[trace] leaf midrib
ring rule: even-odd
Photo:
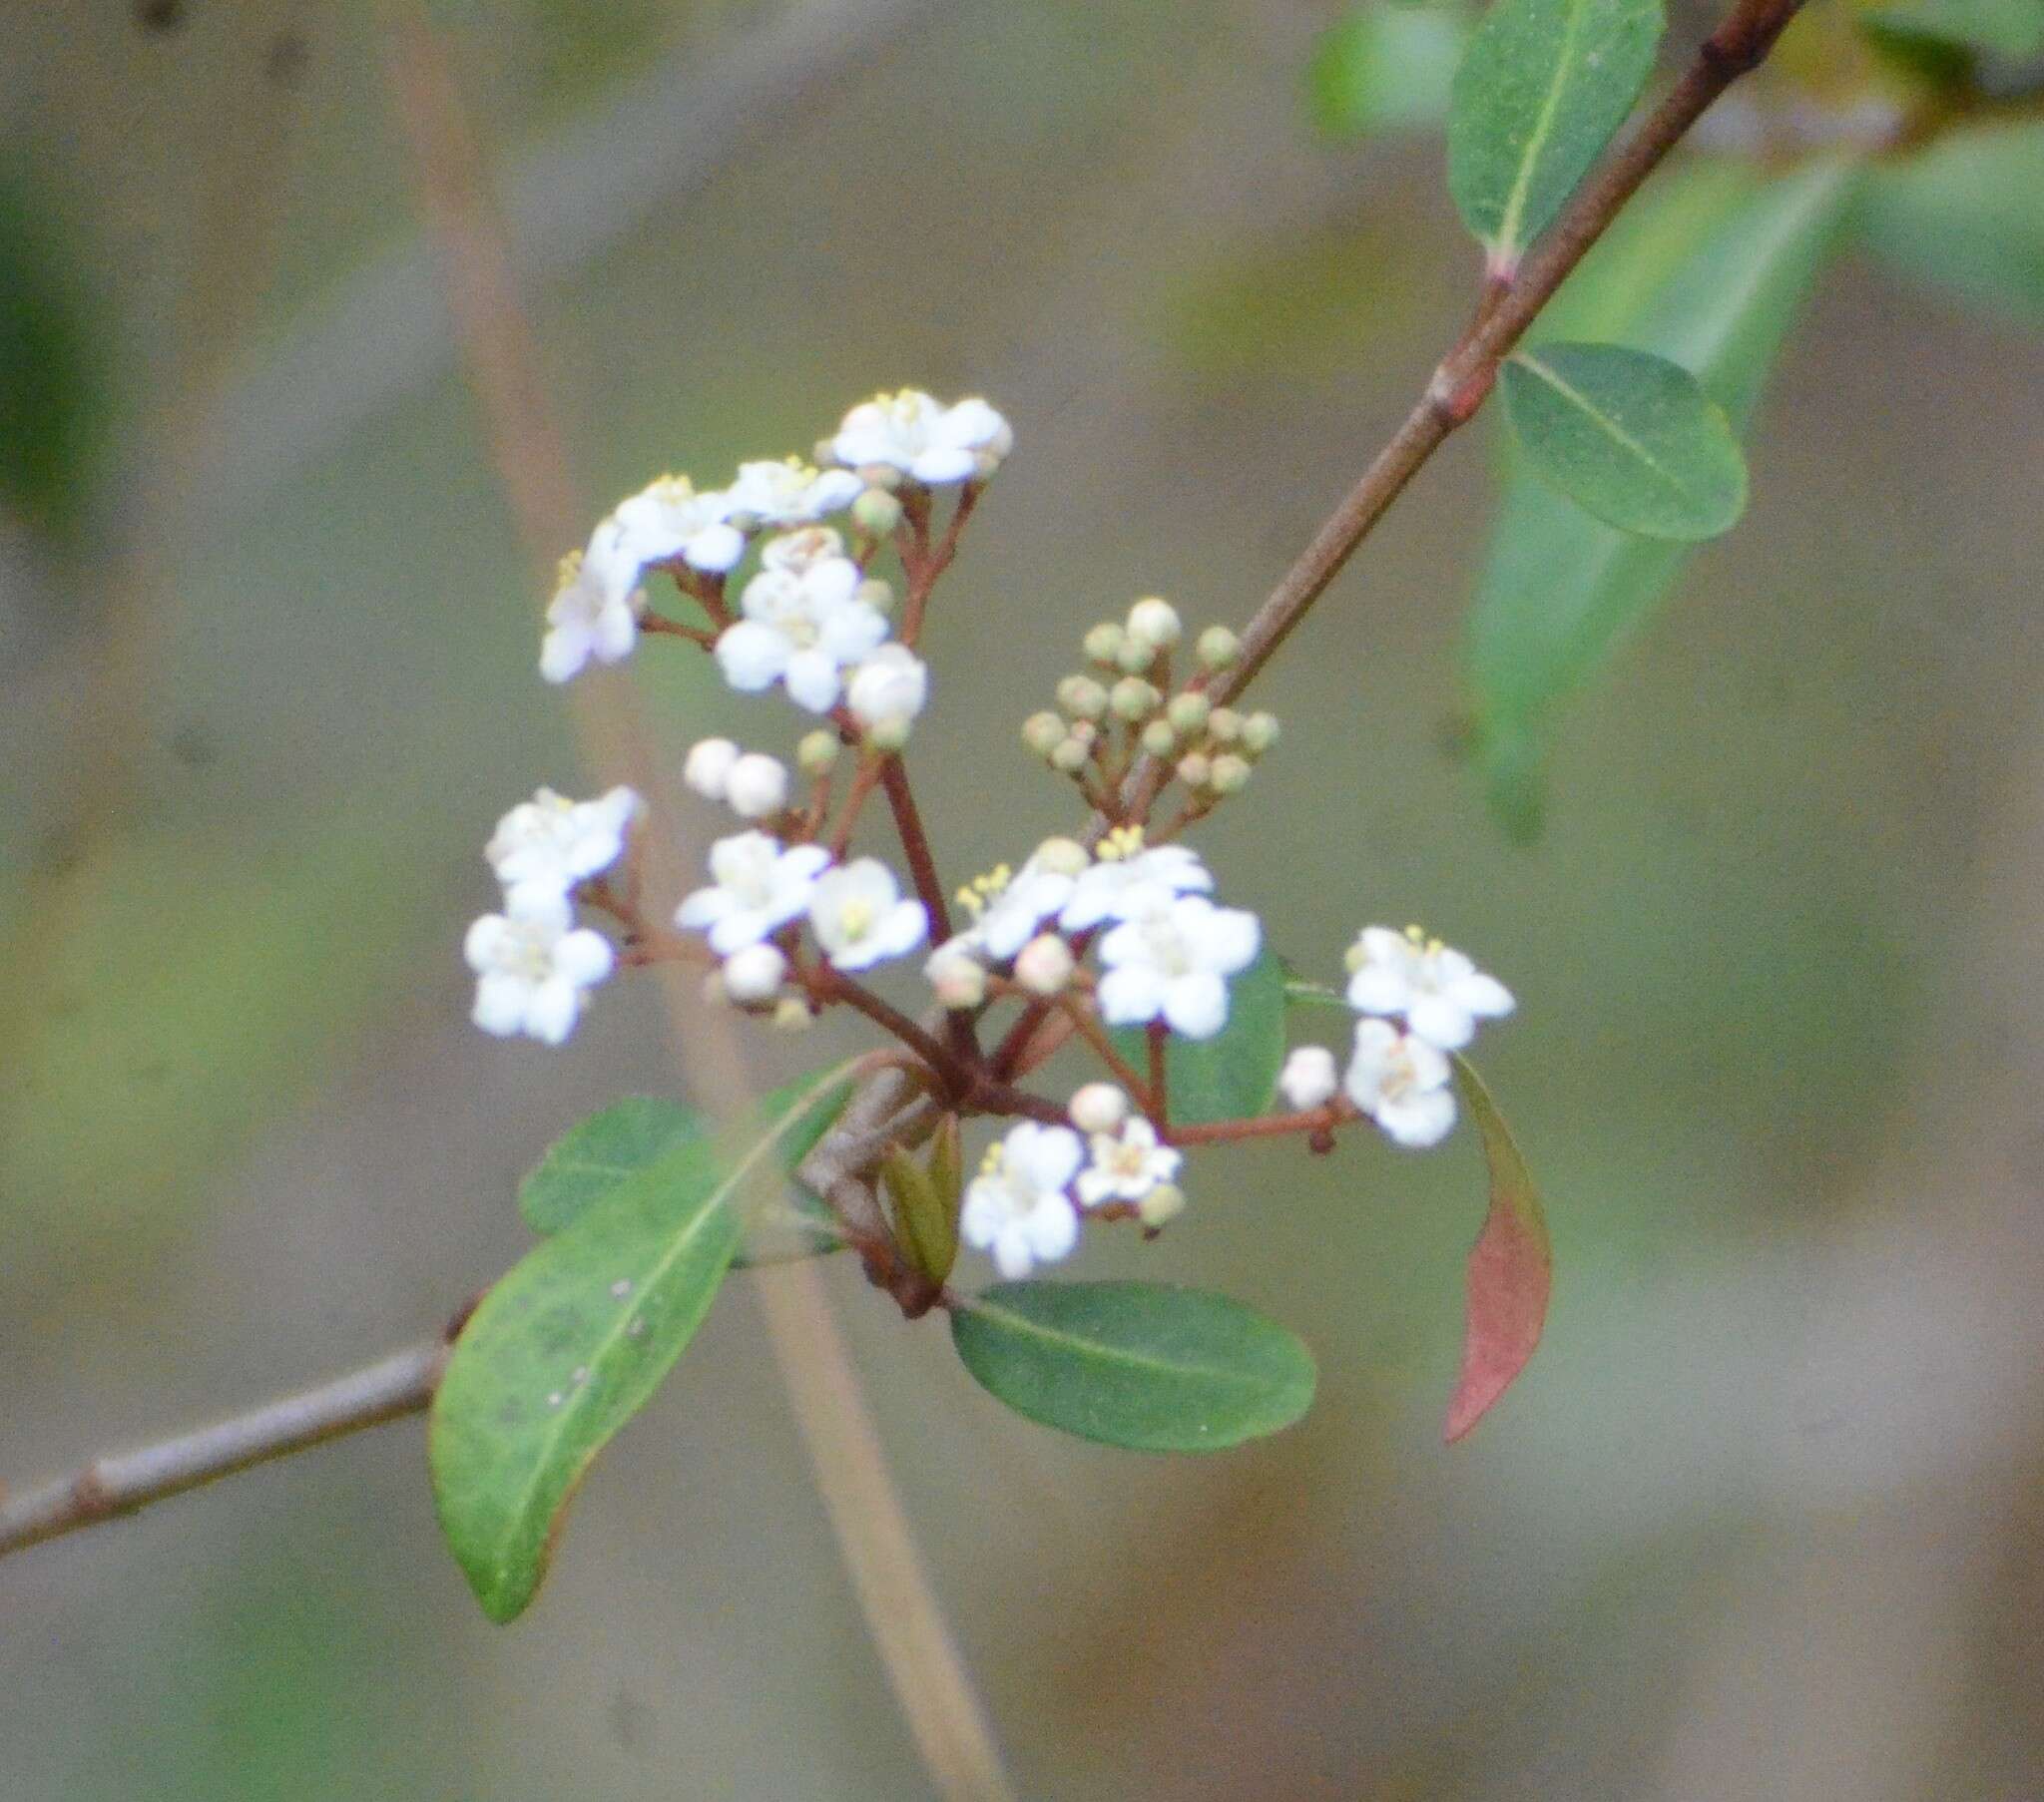
[[[1191,1363],[1174,1363],[1160,1357],[1103,1346],[1099,1341],[1085,1339],[1067,1330],[1049,1327],[1031,1317],[976,1297],[968,1311],[993,1318],[1047,1342],[1080,1350],[1103,1361],[1116,1361],[1173,1375],[1211,1378],[1243,1388],[1267,1391],[1278,1386],[1271,1379],[1252,1376],[1233,1370]]]
[[[1562,398],[1575,406],[1609,436],[1639,459],[1684,501],[1701,502],[1709,498],[1708,491],[1694,488],[1668,467],[1640,440],[1548,364],[1541,361],[1530,351],[1520,350],[1513,353],[1513,360],[1550,385]]]
[[[1511,257],[1524,247],[1516,238],[1535,167],[1552,132],[1559,110],[1561,92],[1566,85],[1571,53],[1588,11],[1588,0],[1571,0],[1568,22],[1562,38],[1551,81],[1537,117],[1499,223],[1497,247]]]

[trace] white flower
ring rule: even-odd
[[[506,891],[563,894],[581,881],[610,867],[622,853],[630,825],[644,806],[637,792],[621,785],[592,801],[574,802],[545,787],[501,817],[484,853]]]
[[[561,561],[558,588],[546,612],[548,629],[543,638],[539,669],[545,681],[563,683],[578,675],[592,659],[606,665],[618,663],[632,653],[638,636],[636,609],[644,600],[629,584],[615,593],[592,549],[592,554],[572,553]]]
[[[744,617],[718,638],[714,653],[729,683],[742,692],[758,692],[782,679],[791,698],[813,712],[827,711],[839,698],[841,670],[864,659],[887,637],[885,616],[853,597],[860,580],[857,567],[846,558],[825,557],[798,573],[784,569],[764,569],[747,584],[740,604]]]
[[[803,845],[784,848],[766,832],[754,830],[717,840],[708,860],[716,885],[692,891],[676,910],[676,924],[687,929],[707,929],[711,947],[725,957],[748,945],[759,943],[806,909],[829,856],[821,846]]]
[[[1216,1035],[1226,1023],[1228,1006],[1227,978],[1253,963],[1261,945],[1261,928],[1255,916],[1245,910],[1221,908],[1201,896],[1182,896],[1163,901],[1140,917],[1115,926],[1100,942],[1100,956],[1105,969],[1097,991],[1102,1017],[1111,1025],[1128,1026],[1161,1019],[1186,1038],[1205,1039]]]
[[[854,717],[870,731],[891,725],[904,726],[922,713],[928,694],[928,667],[904,645],[883,643],[853,670],[846,683],[846,702]]]
[[[1476,1019],[1506,1016],[1514,1009],[1514,999],[1503,984],[1479,970],[1466,955],[1427,938],[1416,926],[1401,934],[1384,927],[1365,928],[1346,957],[1351,976],[1347,991],[1348,1004],[1363,1014],[1402,1015],[1413,1034],[1446,1052],[1461,1049],[1474,1037]]]
[[[922,942],[928,928],[926,911],[920,901],[901,898],[894,874],[875,858],[859,858],[820,877],[808,904],[809,919],[819,946],[834,967],[847,971],[863,970],[882,960],[904,955]]]
[[[1075,969],[1075,958],[1068,944],[1054,933],[1045,933],[1030,941],[1016,957],[1014,971],[1016,983],[1029,993],[1046,998],[1059,994],[1069,985]]]
[[[1434,1144],[1447,1134],[1455,1119],[1455,1101],[1449,1086],[1452,1068],[1444,1052],[1414,1035],[1402,1033],[1383,1020],[1367,1019],[1357,1022],[1353,1055],[1343,1082],[1349,1099],[1397,1143],[1416,1147]]]
[[[1073,1125],[1087,1135],[1114,1132],[1128,1116],[1130,1106],[1128,1097],[1118,1086],[1105,1082],[1096,1082],[1084,1086],[1072,1096],[1068,1110]]]
[[[721,972],[725,993],[735,1003],[759,1003],[775,998],[787,969],[787,959],[775,945],[762,942],[742,947],[725,960]]]
[[[1065,1190],[1078,1170],[1083,1153],[1079,1135],[1068,1127],[1024,1122],[1011,1128],[1002,1142],[990,1151],[979,1175],[967,1186],[960,1215],[960,1235],[967,1244],[989,1251],[1001,1276],[1009,1281],[1026,1276],[1034,1264],[1058,1261],[1070,1252],[1078,1238],[1078,1213]]]
[[[959,892],[961,905],[978,916],[968,935],[994,962],[1004,963],[1014,958],[1037,932],[1043,922],[1063,909],[1074,893],[1074,878],[1045,865],[1042,849],[1011,876],[1004,864]]]
[[[684,762],[683,781],[690,789],[709,800],[720,802],[725,801],[730,774],[741,754],[739,746],[729,738],[707,738],[692,746]]]
[[[1154,1125],[1144,1117],[1128,1117],[1117,1131],[1097,1132],[1090,1139],[1091,1161],[1076,1179],[1079,1200],[1088,1208],[1112,1201],[1139,1202],[1157,1185],[1172,1182],[1182,1164],[1183,1153],[1160,1143]]]
[[[789,778],[785,766],[769,755],[755,752],[742,755],[736,759],[729,770],[725,787],[725,800],[741,818],[764,818],[784,810],[788,796]]]
[[[763,568],[783,570],[796,575],[803,574],[820,562],[844,556],[844,542],[840,534],[831,528],[811,525],[773,537],[763,546],[761,558]]]
[[[471,925],[464,943],[464,958],[479,980],[471,1019],[484,1031],[500,1038],[522,1033],[546,1044],[559,1045],[569,1036],[581,1012],[585,990],[604,980],[615,965],[611,945],[594,930],[573,927],[571,906],[565,895],[524,888],[507,897],[504,913],[484,915]]]
[[[1319,1108],[1332,1098],[1338,1087],[1337,1068],[1331,1051],[1322,1046],[1305,1046],[1294,1049],[1287,1058],[1278,1076],[1278,1088],[1288,1107],[1302,1113]]]
[[[1142,850],[1138,836],[1112,833],[1102,846],[1103,856],[1078,876],[1073,894],[1059,915],[1059,925],[1068,932],[1082,931],[1109,920],[1124,921],[1151,910],[1160,899],[1212,891],[1213,879],[1191,847],[1170,844]]]
[[[978,1007],[985,998],[988,972],[974,954],[977,948],[968,933],[953,937],[938,947],[925,962],[923,973],[932,986],[938,1004],[953,1011]]]
[[[680,558],[694,569],[721,574],[735,566],[745,552],[745,536],[730,522],[731,496],[715,491],[697,492],[687,478],[668,474],[620,504],[593,536],[591,558],[603,560],[612,587],[621,592],[637,585],[646,567]]]
[[[820,471],[794,457],[783,461],[764,460],[742,463],[727,496],[733,518],[766,526],[801,526],[848,506],[864,485],[846,470]]]
[[[929,486],[989,476],[1012,447],[1012,432],[1004,418],[981,398],[968,398],[946,408],[922,391],[907,389],[856,405],[847,413],[831,447],[839,462],[859,470],[892,470]]]

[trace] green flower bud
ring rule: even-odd
[[[1065,739],[1067,728],[1066,721],[1059,713],[1043,710],[1029,716],[1023,724],[1022,735],[1025,745],[1038,756],[1048,758]]]
[[[1108,691],[1102,683],[1088,676],[1075,674],[1059,681],[1056,694],[1059,705],[1071,717],[1084,719],[1098,719],[1106,710],[1109,703]]]
[[[890,615],[895,605],[896,597],[891,584],[880,578],[867,578],[858,585],[853,594],[853,599],[870,606],[883,615]]]
[[[1131,675],[1140,675],[1148,671],[1156,660],[1158,649],[1145,640],[1132,635],[1126,637],[1120,649],[1116,660],[1119,668]]]
[[[1220,672],[1232,666],[1240,655],[1241,647],[1239,637],[1227,627],[1215,626],[1204,630],[1197,641],[1196,654],[1201,665],[1210,672]]]
[[[1213,758],[1210,779],[1211,786],[1217,795],[1231,795],[1240,792],[1248,785],[1253,768],[1247,759],[1231,751]]]
[[[902,517],[902,507],[897,497],[883,488],[869,487],[853,501],[850,512],[854,526],[872,537],[885,538],[894,532]]]
[[[1218,743],[1233,744],[1241,738],[1243,721],[1240,713],[1229,707],[1217,707],[1211,712],[1208,724],[1208,731],[1211,738]]]
[[[1122,627],[1112,622],[1102,622],[1088,631],[1083,641],[1083,648],[1087,657],[1096,664],[1113,665],[1121,652],[1126,637]]]
[[[1161,758],[1170,756],[1177,749],[1178,735],[1164,718],[1153,719],[1145,728],[1141,736],[1141,747],[1147,754]]]
[[[1176,772],[1180,780],[1192,789],[1204,788],[1210,782],[1212,771],[1212,761],[1205,753],[1193,752],[1180,759],[1176,767]]]
[[[1050,753],[1049,761],[1052,767],[1061,773],[1071,775],[1076,774],[1085,767],[1090,757],[1090,746],[1076,738],[1068,737]]]
[[[1134,723],[1145,720],[1156,711],[1161,700],[1160,692],[1154,685],[1138,676],[1128,676],[1116,683],[1110,696],[1110,703],[1116,716]]]
[[[885,752],[897,752],[904,748],[910,737],[912,721],[906,714],[896,714],[880,718],[865,730],[865,742],[874,749]]]
[[[1168,601],[1153,597],[1140,600],[1134,604],[1128,617],[1128,631],[1131,637],[1145,642],[1154,649],[1167,649],[1179,643],[1183,633],[1183,623],[1177,611]]]
[[[1279,723],[1276,715],[1268,711],[1258,711],[1247,716],[1242,727],[1242,742],[1246,750],[1253,755],[1262,755],[1278,742],[1280,732]]]
[[[819,729],[805,734],[798,743],[796,749],[796,763],[801,773],[812,778],[819,777],[833,767],[840,750],[840,740],[834,731]]]
[[[1212,711],[1211,702],[1203,692],[1187,691],[1173,696],[1166,709],[1166,717],[1177,732],[1189,737],[1204,731]]]
[[[1186,1195],[1178,1185],[1165,1183],[1155,1186],[1138,1203],[1139,1216],[1143,1225],[1152,1230],[1158,1229],[1182,1213],[1186,1205]]]
[[[1056,836],[1045,840],[1036,849],[1034,857],[1040,868],[1053,873],[1076,877],[1092,863],[1091,855],[1077,840],[1066,836]]]

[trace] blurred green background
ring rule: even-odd
[[[1760,416],[1753,510],[1558,729],[1545,834],[1510,847],[1457,756],[1461,631],[1496,484],[1488,420],[1438,459],[1263,683],[1287,737],[1206,841],[1222,882],[1307,973],[1330,975],[1360,921],[1420,919],[1506,977],[1522,1004],[1483,1062],[1547,1190],[1559,1271],[1547,1342],[1523,1383],[1465,1447],[1439,1445],[1483,1173],[1466,1133],[1438,1156],[1238,1147],[1197,1170],[1188,1219],[1154,1246],[1096,1233],[1082,1267],[1215,1283],[1303,1331],[1321,1360],[1320,1399],[1300,1429],[1207,1463],[1097,1451],[1008,1416],[958,1369],[946,1339],[829,1272],[934,1572],[1029,1797],[2034,1799],[2044,1795],[2044,1001],[2043,341],[1849,256],[1829,273]],[[23,1483],[415,1339],[522,1251],[515,1178],[590,1106],[674,1081],[652,993],[618,983],[559,1054],[474,1033],[459,934],[494,895],[478,851],[498,813],[541,781],[581,787],[562,697],[533,677],[539,599],[452,344],[368,8],[15,5],[5,17],[0,228],[10,463],[0,526],[0,1336],[10,1377],[0,1474]],[[1158,591],[1200,622],[1244,617],[1387,432],[1461,318],[1474,269],[1428,138],[1340,143],[1314,135],[1301,76],[1331,4],[931,0],[482,5],[431,7],[510,213],[543,369],[590,517],[654,474],[799,449],[877,386],[988,393],[1017,431],[929,633],[939,688],[912,760],[947,872],[963,878],[1074,818],[1013,738],[1094,622]],[[487,1626],[435,1535],[416,1422],[383,1429],[0,1566],[0,1733],[8,1798],[893,1798],[927,1793],[834,1555],[745,1282],[736,1281],[669,1389],[596,1467],[541,1601],[511,1629]],[[637,661],[667,754],[742,715],[693,663]],[[790,1070],[858,1040],[836,1029],[768,1051]],[[2004,198],[2017,230],[2044,231],[2037,192]]]

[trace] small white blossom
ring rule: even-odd
[[[630,826],[644,805],[632,788],[618,786],[593,801],[574,802],[543,786],[530,801],[517,805],[501,818],[484,853],[506,891],[564,894],[579,882],[608,869],[622,854]]]
[[[1455,1120],[1455,1101],[1450,1087],[1451,1067],[1447,1056],[1435,1046],[1378,1018],[1357,1022],[1353,1055],[1343,1082],[1349,1099],[1396,1142],[1415,1147],[1434,1144],[1446,1135]]]
[[[620,662],[634,651],[638,635],[637,610],[644,597],[629,585],[616,593],[593,554],[572,553],[561,561],[558,588],[546,612],[548,629],[543,638],[539,666],[541,676],[549,682],[562,683],[574,678],[591,661],[607,665]]]
[[[809,901],[808,914],[818,944],[833,967],[846,971],[861,970],[883,960],[904,955],[921,943],[928,930],[927,913],[920,901],[902,898],[893,872],[875,858],[860,858],[819,878]]]
[[[956,935],[938,947],[925,962],[923,973],[932,986],[939,1005],[953,1010],[974,1009],[986,998],[987,970],[975,954],[977,947],[968,935]]]
[[[735,566],[745,552],[745,536],[730,522],[731,496],[715,491],[697,492],[687,477],[667,475],[621,503],[592,539],[592,556],[605,562],[613,587],[627,590],[637,585],[646,567],[679,558],[695,569],[720,575]]]
[[[1177,611],[1168,601],[1154,597],[1136,602],[1128,614],[1127,636],[1150,650],[1168,648],[1178,644],[1183,634],[1183,622]]]
[[[864,486],[857,477],[844,470],[819,471],[795,457],[783,461],[764,460],[742,463],[727,496],[733,519],[764,526],[804,526],[849,506]]]
[[[1005,865],[978,879],[958,894],[961,905],[977,916],[968,934],[996,964],[1009,962],[1036,934],[1041,924],[1064,908],[1074,893],[1075,878],[1045,864],[1042,847],[1012,876]]]
[[[732,1001],[740,1003],[759,1003],[773,999],[777,994],[787,969],[787,959],[775,945],[762,942],[742,947],[725,960],[721,973],[725,992]]]
[[[1127,1026],[1162,1019],[1177,1033],[1194,1040],[1214,1037],[1226,1023],[1228,1008],[1227,978],[1253,963],[1261,945],[1261,928],[1255,916],[1245,910],[1218,907],[1200,895],[1188,895],[1162,901],[1140,917],[1115,926],[1100,942],[1100,956],[1105,970],[1097,991],[1102,1018],[1112,1025]]]
[[[1320,1108],[1330,1100],[1338,1088],[1337,1068],[1332,1052],[1321,1045],[1295,1048],[1287,1058],[1278,1076],[1278,1088],[1287,1106],[1295,1111],[1304,1112]]]
[[[889,726],[903,728],[921,713],[926,703],[929,677],[927,666],[904,645],[883,643],[852,671],[846,682],[846,702],[853,716],[871,732]]]
[[[791,698],[813,712],[826,712],[839,698],[842,670],[871,654],[887,636],[885,617],[853,596],[860,580],[856,565],[841,557],[824,557],[801,570],[764,569],[747,584],[740,604],[743,618],[720,635],[714,652],[729,684],[742,692],[758,692],[782,679]]]
[[[733,810],[743,818],[756,819],[770,816],[785,809],[789,788],[789,777],[785,766],[768,754],[755,752],[742,755],[733,763],[727,777],[725,798]]]
[[[1144,850],[1137,831],[1114,832],[1103,842],[1101,858],[1078,876],[1072,896],[1059,915],[1059,925],[1068,932],[1085,930],[1107,921],[1125,921],[1152,909],[1160,899],[1212,891],[1213,879],[1193,849],[1172,843]]]
[[[1088,1135],[1114,1132],[1128,1116],[1130,1105],[1126,1093],[1116,1085],[1105,1082],[1096,1082],[1084,1086],[1072,1096],[1068,1111],[1074,1126]]]
[[[471,925],[464,943],[464,958],[479,980],[471,1019],[485,1032],[501,1037],[523,1034],[553,1046],[566,1040],[580,1015],[585,991],[608,977],[616,960],[610,943],[593,930],[574,927],[571,906],[565,895],[524,889],[510,894],[503,913],[482,916]]]
[[[1017,955],[1014,967],[1015,982],[1025,990],[1040,997],[1051,997],[1060,993],[1069,985],[1075,969],[1075,958],[1068,944],[1054,933],[1045,933],[1030,941]]]
[[[1096,1132],[1090,1139],[1090,1163],[1077,1177],[1077,1196],[1085,1206],[1092,1207],[1115,1201],[1138,1202],[1160,1184],[1172,1182],[1183,1162],[1183,1153],[1160,1143],[1155,1126],[1149,1120],[1138,1116],[1125,1119],[1118,1131]]]
[[[708,860],[715,884],[690,893],[676,910],[676,924],[687,929],[707,930],[711,947],[724,956],[761,941],[807,909],[821,873],[830,860],[826,849],[812,845],[784,847],[764,831],[753,830],[715,841]]]
[[[811,525],[773,537],[763,546],[761,556],[762,568],[782,570],[798,576],[826,560],[845,557],[843,537],[833,529],[817,525]]]
[[[1504,985],[1482,971],[1464,954],[1426,937],[1416,926],[1401,934],[1384,927],[1365,928],[1346,957],[1351,976],[1346,999],[1359,1013],[1402,1016],[1413,1034],[1444,1051],[1460,1050],[1473,1039],[1477,1019],[1506,1016],[1514,1009],[1514,999]]]
[[[688,752],[683,769],[683,782],[693,791],[709,800],[722,803],[726,798],[729,776],[741,754],[740,747],[729,738],[709,738],[697,742]]]
[[[1004,418],[981,398],[968,398],[946,408],[924,392],[907,388],[895,394],[883,394],[852,408],[845,417],[831,447],[839,462],[861,471],[892,471],[929,486],[986,478],[1012,448],[1012,432]]]
[[[960,1235],[968,1245],[989,1251],[1002,1278],[1013,1280],[1026,1276],[1035,1264],[1059,1261],[1071,1251],[1078,1239],[1078,1212],[1065,1191],[1080,1167],[1083,1151],[1079,1135],[1068,1127],[1025,1122],[1015,1126],[989,1154],[980,1174],[967,1186],[960,1215]]]

